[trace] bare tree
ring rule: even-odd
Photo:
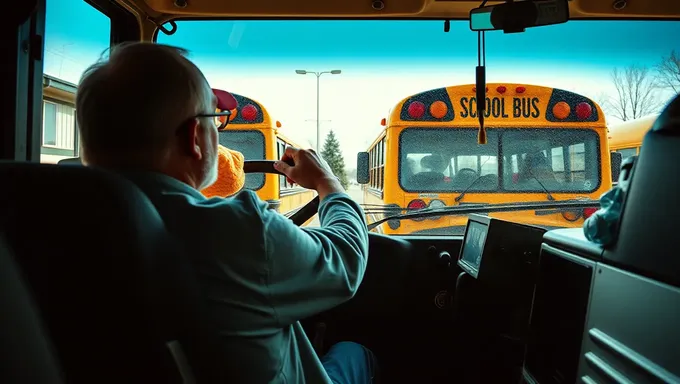
[[[670,89],[676,94],[680,93],[680,55],[677,54],[675,50],[672,50],[669,56],[664,56],[656,66],[657,76],[657,80],[660,86],[664,88]]]
[[[601,92],[596,96],[592,97],[591,100],[592,100],[597,104],[604,110],[606,110],[608,106],[606,105],[611,102],[611,97],[605,92]]]
[[[601,95],[600,97],[604,98],[601,105],[606,112],[621,120],[625,121],[645,116],[658,111],[663,104],[657,99],[656,92],[659,87],[657,81],[653,76],[649,67],[637,65],[631,65],[622,69],[615,68],[611,73],[611,78],[616,90],[616,95],[612,96],[607,96]]]

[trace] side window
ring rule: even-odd
[[[637,155],[637,148],[624,148],[626,149],[620,149],[615,151],[619,153],[622,155],[622,160],[624,160],[629,157]]]
[[[585,174],[586,169],[585,165],[586,161],[585,159],[586,155],[585,143],[577,143],[569,146],[570,167],[572,174],[572,180],[585,180],[586,176]]]
[[[380,163],[379,177],[380,183],[379,188],[380,190],[384,190],[384,186],[385,182],[384,177],[384,172],[386,160],[386,145],[385,138],[383,138],[380,142],[380,150],[381,148],[379,161]]]
[[[497,175],[498,171],[498,161],[496,156],[479,156],[480,168],[480,176],[487,175]]]
[[[57,128],[57,110],[55,102],[43,101],[43,121],[42,144],[44,146],[56,146]]]
[[[460,170],[465,168],[474,170],[476,172],[478,168],[478,157],[476,156],[464,155],[459,155],[457,161],[458,169],[457,167],[456,172],[457,174]]]
[[[375,184],[375,147],[373,147],[369,152],[370,173],[370,184],[369,184],[371,188],[374,188]]]
[[[281,139],[277,140],[277,156],[279,160],[283,155],[285,151],[286,145]],[[279,178],[279,189],[282,190],[292,187],[288,184],[287,178],[284,176],[280,175]]]
[[[370,177],[369,186],[372,188],[382,190],[384,187],[384,177],[385,155],[385,140],[384,138],[374,145],[369,151],[369,161]]]
[[[56,163],[61,159],[78,156],[80,145],[77,129],[75,107],[75,96],[77,85],[84,70],[96,61],[110,45],[111,35],[111,21],[107,16],[83,0],[46,0],[45,51],[43,85],[43,122],[41,146],[41,163]]]

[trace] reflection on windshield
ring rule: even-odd
[[[265,159],[265,150],[264,135],[258,131],[231,131],[227,130],[219,133],[219,143],[223,146],[241,152],[246,160],[261,160]],[[262,188],[265,180],[265,174],[250,173],[246,174],[244,188],[255,190]]]
[[[406,128],[401,134],[400,182],[404,190],[412,192],[461,192],[465,190],[483,192],[519,191],[524,192],[543,192],[543,186],[551,192],[591,192],[599,187],[600,181],[599,139],[596,132],[582,129],[487,129],[487,145],[476,144],[477,130],[446,128],[438,129]],[[500,152],[503,156],[499,163]]]

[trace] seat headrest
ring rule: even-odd
[[[656,133],[676,135],[680,135],[680,94],[668,103],[651,128],[649,132]]]
[[[524,160],[524,164],[526,168],[531,168],[545,166],[549,166],[548,161],[546,155],[542,152],[534,152],[526,156]]]
[[[427,168],[434,172],[439,172],[446,168],[446,162],[442,156],[438,154],[433,154],[425,156],[421,159],[420,163],[422,168]]]

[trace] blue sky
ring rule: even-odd
[[[477,35],[470,31],[467,22],[452,22],[450,32],[443,33],[443,21],[297,21],[219,21],[215,22],[181,22],[176,34],[171,36],[159,34],[158,42],[190,48],[195,56],[207,59],[237,61],[249,66],[274,67],[269,59],[276,63],[303,62],[313,65],[369,66],[373,65],[402,67],[411,64],[437,66],[461,63],[476,64]],[[535,62],[610,68],[623,61],[646,63],[657,61],[660,56],[668,53],[670,36],[680,36],[680,23],[640,22],[582,22],[575,21],[564,24],[531,29],[519,34],[487,33],[487,65]],[[232,33],[240,35],[237,46],[229,44]],[[597,36],[612,36],[605,42],[597,42]]]
[[[443,33],[443,21],[181,21],[175,36],[160,34],[157,41],[190,49],[191,57],[206,75],[211,85],[248,96],[261,102],[277,120],[281,120],[287,136],[314,144],[316,124],[316,77],[294,75],[294,69],[320,70],[341,69],[342,75],[322,77],[320,90],[322,133],[333,128],[341,142],[348,162],[352,163],[357,151],[364,150],[381,128],[378,123],[396,103],[410,94],[433,88],[474,82],[474,68],[477,63],[477,34],[470,31],[468,21],[451,22],[451,32]],[[614,94],[609,75],[613,68],[632,64],[653,65],[673,49],[680,51],[680,22],[646,21],[572,21],[564,24],[530,29],[520,34],[486,33],[487,81],[492,82],[518,82],[567,89],[594,98],[603,93]],[[47,0],[45,73],[77,83],[83,70],[95,61],[109,44],[110,20],[82,0]]]
[[[464,21],[452,22],[450,32],[443,33],[443,21],[214,21],[180,22],[177,34],[170,36],[159,33],[158,41],[191,49],[194,60],[209,64],[228,62],[232,66],[274,70],[277,66],[295,64],[311,66],[334,65],[349,68],[432,68],[451,65],[475,65],[477,38]],[[636,21],[586,22],[572,21],[565,24],[531,29],[519,34],[487,33],[487,63],[489,67],[500,66],[557,64],[598,69],[628,63],[652,64],[673,48],[680,49],[680,40],[670,38],[680,35],[680,22]],[[82,0],[47,0],[46,47],[48,52],[75,60],[96,58],[108,44],[110,23],[107,17]]]

